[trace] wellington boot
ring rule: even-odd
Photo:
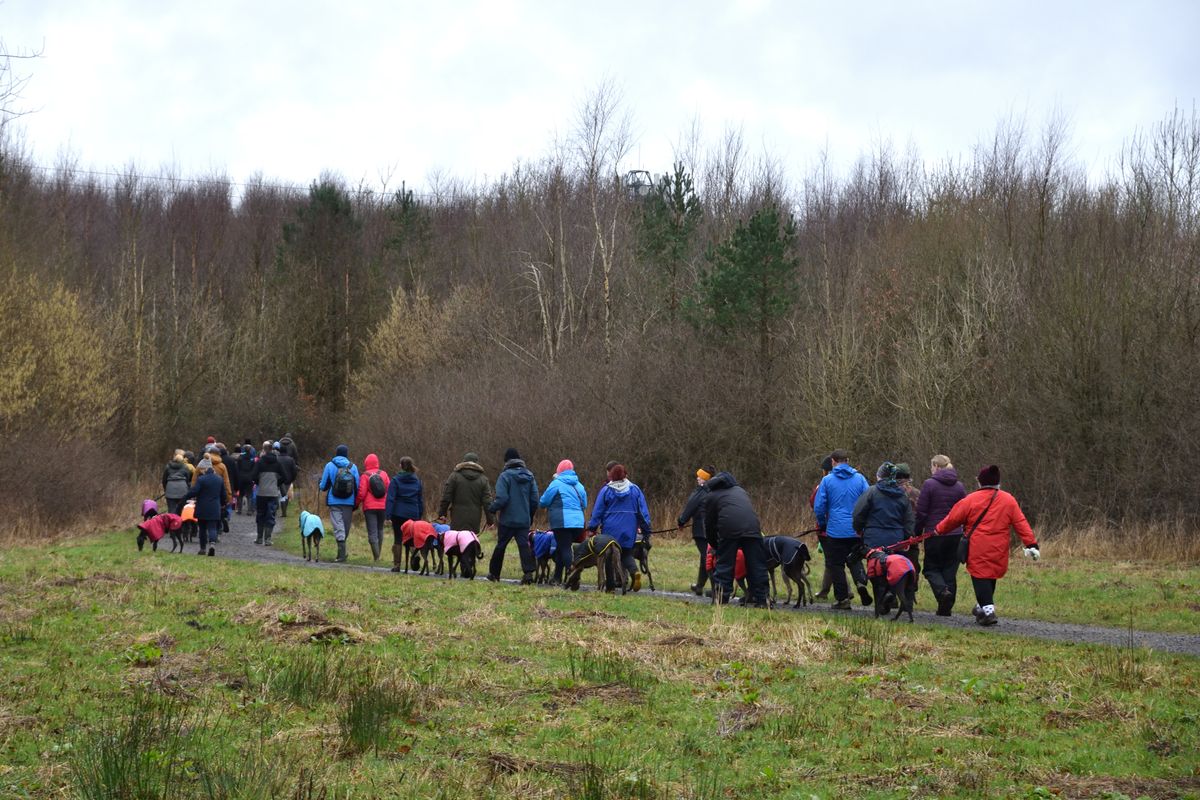
[[[371,541],[370,545],[373,555],[373,560],[378,563],[381,553],[381,543],[378,541]]]
[[[336,562],[343,563],[347,561],[348,555],[345,541],[337,541],[337,551]]]
[[[393,564],[391,571],[398,573],[402,571],[402,560],[403,550],[402,545],[395,544],[392,546]]]
[[[258,524],[255,542],[256,545],[262,545],[264,539],[263,530],[263,526],[260,524]]]

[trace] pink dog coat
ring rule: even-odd
[[[178,530],[182,525],[182,519],[176,515],[167,513],[155,516],[137,526],[139,530],[143,531],[151,542],[158,542],[169,531]]]
[[[158,510],[157,503],[153,500],[147,499],[143,501],[142,508],[142,516],[144,517],[151,511],[157,514]]]
[[[452,553],[457,554],[461,553],[473,543],[479,542],[478,536],[474,533],[470,531],[463,531],[447,530],[443,535],[442,539],[444,552],[448,554]]]

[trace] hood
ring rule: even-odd
[[[607,486],[612,489],[618,494],[626,494],[629,490],[630,486],[632,485],[628,478],[617,481],[611,481],[607,483]]]
[[[373,470],[379,470],[379,461],[377,455],[373,453],[367,455],[364,461],[364,469],[368,471]]]
[[[214,451],[207,454],[207,457],[211,463],[213,467],[222,463],[222,459],[219,453]]]
[[[337,468],[348,467],[352,465],[349,459],[342,455],[336,455],[331,461]]]
[[[288,445],[292,443],[292,439],[286,435],[280,439],[278,443],[282,445]]]
[[[937,470],[931,477],[944,485],[952,486],[959,482],[959,477],[956,469],[951,467]]]
[[[259,457],[259,461],[266,464],[273,464],[278,463],[279,459],[277,454],[272,450],[267,450]],[[246,460],[249,460],[248,456]]]
[[[574,470],[567,469],[561,472],[556,477],[556,479],[571,486],[577,485],[580,482]]]
[[[875,485],[878,491],[882,494],[894,497],[906,497],[903,488],[893,479],[891,480],[884,480],[880,481]]]
[[[456,465],[455,471],[462,473],[463,477],[469,480],[475,480],[482,476],[483,468],[479,463],[472,461],[464,461]]]
[[[335,456],[348,457],[349,451],[347,445],[343,444],[339,444],[336,448],[335,452]]]
[[[728,472],[722,471],[706,482],[705,488],[710,491],[717,491],[729,488],[738,485],[736,479]]]
[[[831,474],[838,478],[843,480],[850,479],[859,474],[854,468],[847,463],[836,464]]]
[[[505,470],[513,472],[515,479],[523,483],[529,482],[533,479],[533,475],[522,459],[511,459],[505,463]]]
[[[409,496],[415,493],[420,484],[419,480],[415,473],[401,471],[391,479],[391,484],[395,485],[397,493],[403,496]]]

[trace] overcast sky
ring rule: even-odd
[[[30,76],[17,129],[40,163],[51,164],[67,152],[84,168],[110,170],[132,165],[149,174],[171,165],[183,176],[221,174],[240,182],[259,171],[268,179],[307,185],[324,170],[377,185],[385,174],[421,188],[437,173],[484,181],[547,153],[556,136],[567,134],[580,103],[605,80],[613,81],[633,122],[636,144],[621,167],[665,170],[682,135],[697,120],[705,140],[717,140],[728,127],[740,128],[752,153],[769,152],[795,178],[810,170],[822,148],[841,164],[885,140],[934,160],[967,152],[1011,115],[1038,129],[1057,110],[1069,119],[1073,157],[1096,177],[1112,165],[1124,140],[1180,106],[1191,112],[1200,94],[1200,2],[1069,2],[1010,0],[923,2],[697,2],[530,0],[407,2],[228,0],[1,0],[0,37],[9,51],[41,49],[44,57],[12,65]]]

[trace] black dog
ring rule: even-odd
[[[573,562],[564,582],[565,588],[573,591],[579,589],[582,570],[597,567],[597,590],[613,592],[619,588],[622,594],[626,593],[629,579],[622,565],[620,546],[613,537],[605,534],[599,534],[573,546]]]
[[[811,557],[806,544],[794,538],[786,536],[770,536],[764,538],[764,548],[767,559],[767,567],[770,576],[772,600],[777,596],[775,573],[776,567],[781,568],[786,591],[785,605],[791,602],[792,588],[794,582],[797,587],[797,599],[794,607],[807,606],[813,597],[813,591],[808,579]]]
[[[477,564],[483,557],[483,550],[477,535],[471,531],[458,531],[448,530],[441,535],[442,551],[446,560],[448,572],[448,578],[453,579],[460,571],[462,577],[469,580],[475,579]]]
[[[651,547],[644,537],[639,536],[635,542],[633,550],[634,559],[638,566],[639,571],[647,577],[648,586],[650,591],[654,591],[654,585],[651,571],[648,564],[648,554]]]
[[[917,585],[916,571],[911,561],[903,555],[886,553],[882,550],[873,550],[867,556],[867,572],[875,592],[875,617],[885,616],[893,607],[898,608],[892,620],[898,620],[902,614],[907,613],[909,623],[913,622],[913,610]]]

